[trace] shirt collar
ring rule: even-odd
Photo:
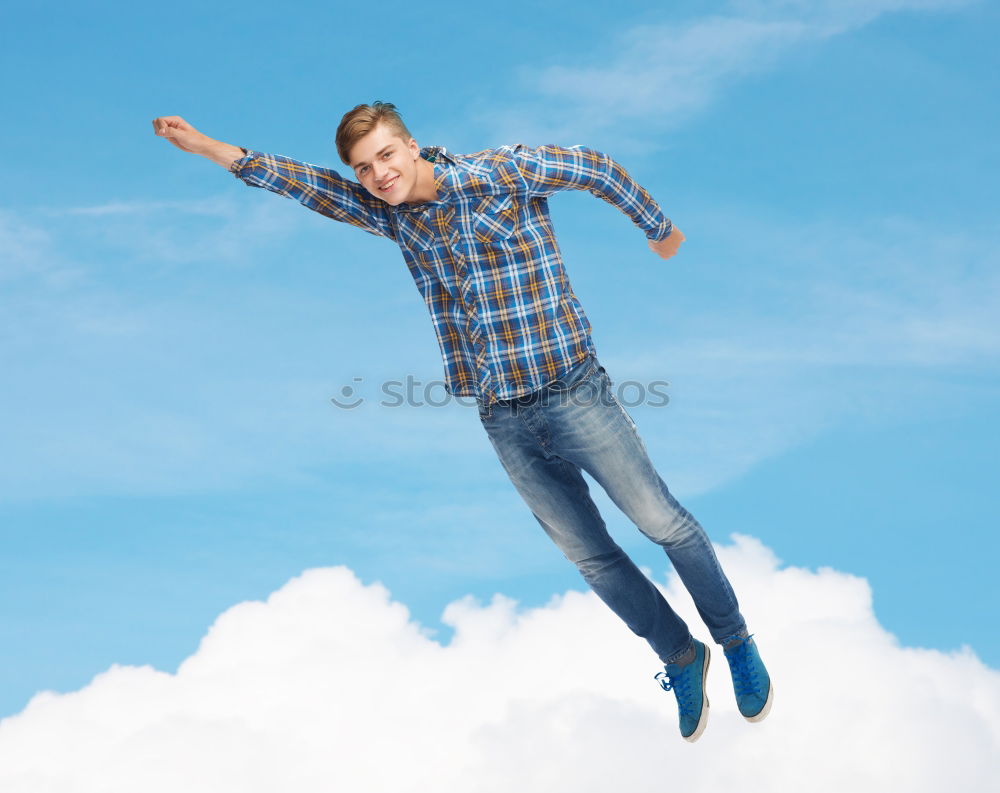
[[[420,156],[432,163],[434,167],[435,187],[438,196],[437,201],[410,205],[404,203],[395,207],[395,211],[410,212],[423,212],[433,204],[446,202],[450,193],[451,167],[457,162],[444,146],[427,146],[420,149]]]
[[[456,163],[454,159],[444,146],[427,146],[420,149],[420,155],[431,162],[435,162],[438,160],[444,160],[452,164]]]

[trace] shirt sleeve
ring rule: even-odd
[[[370,233],[395,240],[396,236],[385,202],[371,195],[358,183],[345,178],[336,171],[278,155],[246,150],[247,154],[232,163],[230,169],[234,176],[249,186],[263,188],[298,201],[308,208],[333,219],[353,225]]]
[[[524,180],[529,197],[546,197],[559,190],[568,189],[586,190],[620,209],[653,241],[662,240],[671,234],[672,224],[646,190],[633,180],[622,166],[607,154],[582,145],[567,147],[548,145],[532,148],[519,144],[512,147],[513,162]]]

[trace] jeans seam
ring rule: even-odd
[[[672,663],[687,654],[694,645],[694,638],[689,632],[689,635],[683,650],[675,652],[667,657],[667,660],[662,661],[666,664]]]

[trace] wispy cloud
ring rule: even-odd
[[[854,30],[885,14],[902,11],[955,10],[977,0],[825,0],[733,0],[727,13],[609,30],[610,40],[589,58],[544,66],[524,65],[515,71],[516,92],[499,108],[493,95],[473,106],[469,118],[496,143],[518,140],[536,144],[567,140],[593,140],[612,135],[618,151],[657,148],[656,135],[684,124],[714,101],[729,86],[747,76],[773,69],[793,49]]]
[[[77,240],[88,245],[98,245],[134,266],[138,262],[189,263],[202,261],[217,264],[251,258],[251,254],[263,246],[285,238],[308,223],[308,219],[296,202],[284,198],[267,201],[248,200],[249,196],[228,193],[224,195],[169,201],[115,201],[89,206],[41,208],[30,213],[50,224],[57,222],[64,233],[72,233]]]
[[[924,226],[904,217],[870,218],[847,225],[834,219],[784,223],[747,212],[714,207],[702,233],[713,235],[717,251],[739,251],[738,264],[694,253],[673,266],[694,272],[712,270],[720,282],[740,283],[744,300],[717,305],[712,286],[664,309],[638,302],[638,311],[666,313],[663,345],[648,346],[614,361],[610,371],[620,379],[668,379],[672,401],[666,409],[636,407],[632,410],[656,457],[664,458],[671,481],[685,494],[705,493],[743,474],[756,465],[844,424],[916,421],[949,403],[953,410],[981,410],[996,397],[1000,367],[1000,280],[999,241],[991,228],[926,231]]]
[[[159,215],[165,212],[183,214],[230,217],[237,213],[233,199],[221,197],[211,197],[200,199],[164,201],[135,200],[131,201],[112,201],[97,205],[61,208],[52,208],[41,210],[48,216],[68,215],[78,215],[95,217],[113,215]]]
[[[761,20],[784,19],[796,19],[814,29],[818,35],[832,35],[862,26],[885,14],[910,11],[917,12],[949,11],[969,6],[980,0],[729,0],[728,6],[735,14]]]
[[[394,246],[305,211],[293,201],[256,191],[245,200],[212,198],[193,202],[150,202],[0,213],[0,257],[5,288],[0,295],[0,367],[8,374],[0,401],[0,437],[7,452],[0,464],[0,498],[17,499],[113,492],[154,493],[226,488],[255,481],[301,481],[311,467],[340,460],[347,435],[371,457],[453,451],[469,438],[457,428],[463,420],[476,422],[471,410],[379,410],[379,381],[429,372],[440,378],[440,368],[425,311]],[[380,359],[364,369],[366,406],[356,412],[337,411],[329,400],[336,394],[344,348],[359,352],[358,324],[378,337],[371,306],[399,304],[405,292],[407,306],[394,311],[394,331],[401,317],[415,316],[424,335],[387,339]],[[376,275],[383,261],[398,281]],[[431,362],[421,370],[414,358]]]
[[[10,210],[0,209],[0,281],[8,290],[26,281],[40,281],[49,289],[59,289],[74,285],[82,274],[80,268],[67,261],[58,253],[52,232],[40,223],[34,222],[21,214]]]

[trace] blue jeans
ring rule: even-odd
[[[646,639],[663,664],[682,658],[692,646],[691,632],[653,584],[611,538],[580,471],[585,469],[644,535],[663,548],[716,643],[746,628],[734,592],[700,523],[676,501],[656,471],[631,417],[613,394],[607,372],[592,353],[562,378],[531,394],[486,406],[478,400],[479,417],[508,476],[546,533],[577,568],[593,591],[639,636]]]

